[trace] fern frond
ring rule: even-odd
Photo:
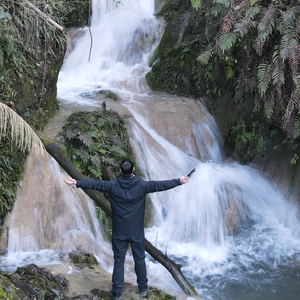
[[[88,170],[97,178],[101,179],[103,174],[102,173],[101,169],[94,166],[88,166]]]
[[[273,84],[275,85],[279,83],[282,85],[284,84],[284,73],[283,66],[284,66],[281,60],[281,58],[279,54],[279,50],[277,49],[276,49],[273,54],[273,58],[272,63],[273,69],[272,76]]]
[[[42,154],[46,151],[44,146],[41,140],[30,126],[15,112],[7,106],[0,101],[0,139],[5,136],[7,136],[9,131],[12,141],[14,141],[16,145],[22,149],[26,149],[36,151]]]
[[[77,136],[77,137],[85,146],[90,147],[93,141],[92,140],[86,133],[82,133]]]
[[[203,65],[207,65],[209,61],[214,53],[214,48],[211,48],[207,50],[202,53],[197,57],[197,61],[201,63]]]
[[[230,50],[230,49],[235,43],[237,39],[237,33],[233,32],[227,34],[226,33],[222,35],[221,36],[219,40],[219,45],[220,49],[224,52]]]
[[[258,25],[258,38],[261,40],[266,40],[268,36],[272,33],[273,29],[275,26],[275,24],[277,16],[277,10],[276,6],[272,3],[271,3],[268,8],[263,10],[263,16]]]
[[[293,130],[292,132],[292,136],[293,140],[294,140],[300,136],[300,118],[296,116],[294,120]]]
[[[226,76],[229,80],[229,78],[233,78],[234,76],[235,71],[234,70],[233,65],[234,67],[234,60],[232,58],[228,57],[226,57],[226,58],[222,60],[222,65],[223,63],[226,72]]]
[[[282,36],[280,46],[280,55],[283,61],[285,61],[289,54],[289,49],[293,47],[297,47],[299,44],[299,38],[296,34],[293,28],[286,28],[283,33]]]
[[[294,46],[289,48],[289,60],[291,68],[294,77],[295,76],[296,76],[300,63],[300,47],[298,46]]]
[[[90,160],[93,166],[94,166],[98,168],[102,167],[101,166],[101,157],[100,159],[99,155],[91,155]]]
[[[298,76],[296,73],[293,77],[293,81],[295,88],[296,92],[297,90],[299,94],[300,92],[300,75],[298,72]]]
[[[272,97],[272,94],[264,103],[264,110],[265,116],[268,118],[266,119],[270,119],[274,111],[275,101],[274,97]]]
[[[291,137],[292,135],[290,132],[290,125],[292,122],[292,116],[296,109],[298,109],[298,113],[299,113],[300,107],[300,93],[298,90],[294,90],[292,93],[291,97],[288,104],[286,108],[285,114],[283,117],[283,126],[284,130],[288,132]]]
[[[270,84],[271,80],[271,66],[268,64],[260,64],[258,67],[257,75],[258,83],[258,90],[262,98],[264,96]]]
[[[231,8],[233,6],[234,2],[234,0],[213,0],[213,3],[218,4],[219,4],[226,7],[227,8]]]
[[[74,149],[74,150],[73,154],[78,157],[79,157],[82,162],[86,164],[87,163],[89,162],[89,155],[88,151],[82,148],[78,149]]]
[[[252,20],[248,19],[242,19],[241,21],[235,24],[234,28],[234,32],[236,32],[240,33],[241,37],[242,37],[247,34],[250,28],[253,27],[255,23]]]
[[[252,6],[246,10],[245,15],[245,19],[250,20],[252,20],[261,12],[262,8],[261,6]]]
[[[217,4],[213,5],[210,9],[210,14],[214,16],[215,17],[216,17],[220,14],[225,10],[224,6],[223,6],[219,4]]]
[[[126,155],[125,151],[121,148],[115,145],[112,145],[109,150],[111,152],[113,152],[117,154],[122,157],[126,156]]]
[[[294,22],[299,20],[300,14],[300,9],[299,5],[297,5],[295,6],[289,7],[288,6],[286,11],[281,11],[281,15],[282,21],[281,23],[285,24],[285,26],[293,26]]]

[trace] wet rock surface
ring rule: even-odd
[[[88,253],[74,251],[69,254],[72,262],[79,272],[83,273],[83,278],[80,283],[77,281],[72,282],[76,276],[72,276],[57,274],[46,268],[41,268],[34,264],[24,267],[18,268],[15,273],[11,273],[0,271],[0,299],[25,300],[33,299],[58,300],[76,300],[111,299],[110,295],[111,283],[111,275],[106,273],[98,267],[93,255]],[[126,282],[124,285],[124,291],[121,299],[142,299],[138,291],[138,287]],[[176,298],[154,287],[149,287],[147,299],[176,299]]]

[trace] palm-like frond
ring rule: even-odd
[[[265,41],[267,38],[272,32],[275,25],[277,14],[277,10],[276,6],[272,3],[271,3],[268,8],[263,10],[263,16],[258,25],[258,37],[261,41]]]
[[[24,148],[30,150],[37,151],[43,154],[45,150],[43,143],[31,127],[15,112],[6,105],[0,102],[0,140],[3,136],[7,136],[9,132],[11,137],[11,138],[14,143],[22,149]]]
[[[297,5],[295,6],[289,7],[288,6],[286,11],[281,11],[281,15],[282,21],[281,23],[285,24],[285,26],[291,26],[293,25],[295,21],[299,20],[300,14],[300,9],[299,5]]]
[[[297,74],[298,68],[300,64],[300,46],[298,45],[299,46],[294,46],[289,48],[288,53],[289,51],[289,60],[292,71],[295,78],[297,78]]]
[[[216,17],[220,14],[225,10],[224,6],[223,6],[219,4],[215,4],[211,7],[210,12],[210,14]]]
[[[233,78],[234,76],[234,71],[235,73],[234,67],[235,61],[230,57],[226,57],[226,58],[222,60],[222,63],[225,69],[226,73],[226,76],[229,80],[229,78]]]
[[[279,54],[279,50],[277,49],[276,49],[273,54],[273,58],[272,62],[273,70],[272,75],[273,85],[275,85],[279,82],[282,86],[284,83],[284,74],[282,58]]]
[[[208,63],[214,52],[214,48],[211,47],[211,48],[203,52],[197,57],[197,61],[204,65],[208,64]]]
[[[299,45],[299,38],[294,29],[290,27],[285,29],[282,35],[282,37],[280,45],[280,55],[283,61],[287,59],[289,55],[289,49],[296,47]]]
[[[295,89],[292,93],[291,97],[287,106],[283,120],[284,129],[287,131],[291,130],[290,129],[289,126],[291,122],[293,112],[297,109],[299,114],[300,106],[300,91]]]
[[[229,8],[233,6],[234,2],[234,0],[214,0],[213,2],[216,4],[222,4],[220,5],[227,7],[225,8]]]
[[[241,37],[242,37],[248,33],[249,29],[255,25],[255,22],[250,19],[245,19],[247,18],[243,19],[239,22],[235,24],[234,28],[234,32],[236,32],[240,33]]]
[[[255,17],[256,16],[261,12],[262,8],[261,6],[252,6],[246,10],[245,14],[245,18],[248,20],[253,20]]]
[[[292,133],[292,137],[294,140],[300,136],[300,119],[299,117],[295,117],[294,122],[293,130]]]
[[[233,32],[225,34],[224,34],[220,37],[219,41],[219,45],[220,49],[224,52],[229,50],[235,43],[237,38],[237,33]]]
[[[275,100],[272,94],[271,94],[269,98],[265,100],[264,105],[264,111],[265,115],[269,120],[274,111]]]
[[[258,80],[258,88],[259,92],[262,97],[264,96],[270,84],[271,80],[271,66],[268,64],[263,64],[263,63],[258,66],[257,78]]]

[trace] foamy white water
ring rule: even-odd
[[[289,202],[272,182],[254,168],[224,161],[222,154],[222,142],[216,125],[212,117],[199,106],[199,114],[193,107],[180,114],[176,111],[173,123],[168,123],[167,114],[162,114],[163,121],[154,118],[155,113],[161,113],[158,108],[165,107],[167,112],[176,108],[190,105],[191,101],[178,101],[178,97],[169,96],[152,93],[144,82],[144,74],[149,71],[148,60],[159,41],[162,25],[153,15],[154,9],[154,1],[122,1],[122,5],[112,6],[110,1],[94,0],[92,25],[93,45],[89,61],[90,39],[87,27],[83,37],[79,39],[74,49],[68,56],[59,75],[58,92],[60,101],[77,105],[98,107],[100,104],[94,96],[98,90],[107,89],[114,91],[122,98],[121,104],[131,115],[130,123],[131,141],[136,153],[139,166],[144,172],[145,178],[158,180],[178,177],[197,167],[188,184],[169,191],[151,195],[153,206],[153,225],[146,230],[147,238],[157,247],[183,265],[183,272],[203,298],[218,300],[264,300],[299,299],[300,289],[299,283],[300,271],[300,233],[299,211]],[[148,257],[147,263],[150,282],[163,288],[170,286],[180,289],[167,271]],[[189,118],[189,130],[185,131],[180,127],[185,118]],[[176,137],[167,133],[177,131],[180,136]],[[160,129],[166,123],[166,130],[159,134]]]
[[[64,182],[64,178],[68,178],[67,174],[61,170],[57,162],[47,154],[41,157],[35,154],[31,154],[28,160],[26,173],[17,194],[17,199],[12,212],[9,226],[7,255],[0,257],[1,269],[13,271],[18,267],[34,263],[42,266],[47,265],[63,264],[68,265],[69,261],[67,254],[70,251],[78,250],[90,253],[94,253],[99,261],[104,262],[105,258],[105,252],[108,256],[111,252],[111,246],[103,238],[101,225],[97,219],[95,206],[92,200],[81,190],[75,190],[71,188]]]
[[[106,39],[106,47],[93,56],[95,66],[87,67],[87,61],[82,61],[83,53],[87,53],[88,35],[84,43],[78,43],[73,55],[68,57],[60,75],[59,93],[64,99],[67,85],[74,80],[76,89],[94,85],[94,90],[105,88],[115,91],[123,98],[123,104],[134,117],[131,122],[132,140],[140,167],[144,170],[145,178],[156,180],[177,177],[196,167],[196,171],[188,184],[173,190],[152,195],[154,225],[146,230],[147,238],[155,245],[183,265],[183,271],[202,296],[211,299],[280,299],[280,295],[288,295],[290,299],[297,299],[300,289],[297,284],[300,247],[299,233],[299,212],[266,177],[255,169],[237,164],[224,162],[221,149],[222,142],[213,118],[207,113],[205,118],[194,117],[191,126],[198,150],[192,150],[190,138],[185,138],[186,151],[179,149],[166,138],[157,132],[159,128],[153,128],[150,124],[151,113],[147,103],[152,100],[148,88],[141,89],[140,83],[148,69],[147,60],[154,48],[149,48],[139,57],[129,53],[129,57],[118,60],[120,50],[124,54],[124,45],[130,45],[132,34],[128,34],[128,41],[117,38],[112,41],[115,30],[135,32],[133,23],[118,29],[117,17],[121,19],[128,13],[127,18],[136,18],[136,6],[138,1],[129,1],[125,4],[133,8],[131,13],[125,8],[94,16],[93,23],[95,30],[108,27],[110,32],[98,31],[100,44]],[[177,286],[164,268],[152,262],[150,258],[147,264],[150,275],[155,274],[162,284]],[[151,21],[151,26],[144,27],[155,37],[153,24],[157,22],[152,15],[153,11],[147,8],[140,15]],[[227,225],[235,215],[234,236]],[[173,121],[179,128],[182,116]],[[82,101],[86,101],[86,106],[90,100],[78,97],[78,105]],[[103,1],[93,1],[94,5],[99,5]],[[166,101],[173,101],[170,96]],[[137,24],[144,23],[138,20]],[[158,103],[156,107],[163,105]]]

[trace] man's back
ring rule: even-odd
[[[112,210],[113,227],[113,231],[120,234],[129,236],[141,231],[143,228],[144,222],[145,204],[146,194],[159,191],[164,191],[175,187],[181,184],[180,179],[176,179],[161,181],[147,181],[141,180],[133,174],[130,176],[121,176],[117,179],[111,181],[95,180],[91,180],[77,181],[77,187],[80,187],[84,189],[94,189],[109,193]]]

